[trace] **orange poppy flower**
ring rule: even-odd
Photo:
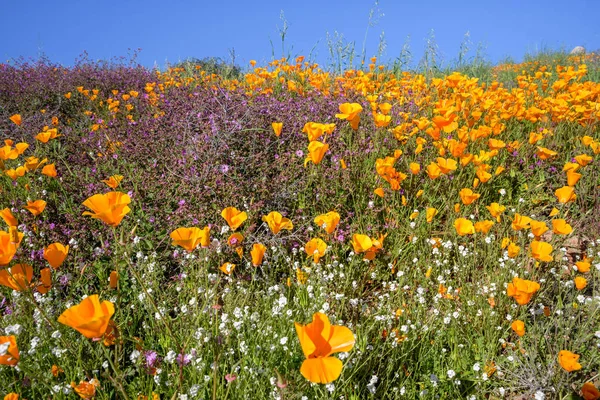
[[[552,219],[553,232],[556,234],[562,235],[566,235],[572,233],[573,230],[570,224],[567,223],[566,220],[562,219],[554,219],[553,221]]]
[[[569,186],[573,186],[579,181],[582,176],[582,174],[578,173],[573,170],[568,170],[566,174],[567,178],[567,185]]]
[[[38,286],[37,287],[38,292],[42,294],[46,293],[51,289],[52,285],[51,276],[51,272],[50,268],[43,268],[40,272],[40,281]]]
[[[515,213],[514,218],[512,222],[512,229],[517,231],[530,228],[530,224],[532,220],[530,217],[519,215],[521,214]]]
[[[8,118],[12,121],[12,122],[18,126],[20,126],[22,123],[22,118],[20,114],[15,114]]]
[[[600,392],[595,386],[592,382],[587,382],[582,386],[581,390],[582,394],[581,394],[584,400],[596,400],[600,399]]]
[[[0,284],[8,287],[16,291],[22,291],[26,290],[29,286],[32,280],[33,276],[33,269],[31,265],[23,264],[15,264],[12,268],[8,269],[4,269],[0,270]]]
[[[47,204],[46,201],[42,200],[37,200],[32,202],[30,201],[27,202],[27,206],[23,207],[28,210],[35,216],[41,214],[44,210]]]
[[[371,238],[366,235],[362,234],[354,234],[352,238],[352,242],[353,248],[355,253],[358,254],[368,251],[369,249],[373,247],[373,243],[371,239]]]
[[[340,164],[341,168],[345,170],[346,168],[347,170],[347,166],[345,161],[343,160],[345,159],[340,159],[339,162],[340,160]]]
[[[321,142],[317,141],[311,141],[308,146],[309,156],[305,160],[304,165],[306,166],[310,160],[316,165],[319,164],[322,160],[325,154],[329,148],[329,144],[325,144]]]
[[[13,181],[17,180],[19,177],[23,177],[27,171],[27,170],[24,166],[20,166],[15,169],[8,169],[4,171],[6,175],[10,177]]]
[[[236,266],[235,264],[227,262],[223,263],[219,269],[224,273],[228,275],[229,275],[232,273]]]
[[[576,161],[579,165],[584,166],[588,165],[593,159],[592,157],[585,154],[582,154],[574,157]]]
[[[338,352],[348,352],[353,348],[355,341],[354,336],[348,327],[331,325],[326,315],[321,313],[314,313],[312,322],[304,326],[295,322],[295,328],[304,354],[306,358],[301,367],[300,372],[309,381],[315,383],[329,383],[334,381],[340,376],[343,366],[342,362],[338,359],[329,355]]]
[[[426,219],[427,223],[431,223],[434,217],[438,214],[438,210],[436,208],[428,207],[426,210]]]
[[[3,353],[5,354],[0,355],[0,365],[15,366],[19,362],[20,356],[15,335],[9,336],[0,336],[0,347],[4,347],[8,345],[8,348]]]
[[[530,248],[533,258],[537,260],[542,261],[549,262],[554,260],[551,254],[553,250],[553,248],[549,243],[541,241],[535,241],[535,240],[531,242]]]
[[[60,243],[53,243],[44,249],[43,256],[45,260],[47,260],[51,267],[55,269],[61,266],[65,259],[68,254],[69,248],[68,244],[65,246]]]
[[[290,230],[293,229],[293,223],[289,219],[284,217],[278,212],[272,211],[266,216],[262,216],[262,221],[267,222],[270,229],[274,234],[278,234],[282,229]]]
[[[519,320],[515,320],[511,325],[511,329],[519,336],[523,336],[525,333],[525,325],[523,321]]]
[[[171,232],[170,236],[173,240],[172,244],[180,246],[190,253],[200,244],[204,248],[209,246],[210,240],[210,228],[206,227],[202,229],[195,227],[188,228],[184,227],[181,227]]]
[[[50,164],[48,164],[43,167],[41,173],[46,176],[54,178],[57,176],[57,172],[54,163]]]
[[[566,350],[561,350],[558,355],[558,360],[560,365],[565,371],[570,372],[576,371],[581,369],[583,367],[578,362],[580,355],[571,352]]]
[[[409,165],[409,169],[412,174],[417,174],[419,173],[421,169],[420,164],[412,162]]]
[[[250,251],[253,266],[257,267],[261,265],[263,260],[264,255],[266,250],[266,246],[260,243],[257,243],[253,244],[251,252]]]
[[[39,158],[38,158],[34,156],[33,156],[26,158],[24,166],[27,171],[31,172],[37,170],[37,169],[48,161],[46,158],[40,161]]]
[[[577,196],[574,192],[574,187],[570,186],[563,186],[555,191],[555,195],[560,203],[564,203],[571,202],[575,201]]]
[[[234,207],[228,207],[222,210],[221,215],[227,222],[230,228],[235,231],[243,222],[247,220],[247,213],[241,211]]]
[[[305,246],[305,251],[308,257],[313,257],[314,263],[319,263],[320,258],[323,257],[327,248],[327,244],[322,240],[318,238],[314,238],[307,242]]]
[[[480,197],[480,194],[474,193],[471,189],[467,188],[463,188],[459,193],[461,200],[464,205],[469,205],[471,204]]]
[[[125,193],[119,192],[109,192],[105,194],[97,194],[90,197],[83,202],[83,205],[92,210],[92,212],[88,211],[85,212],[81,215],[88,215],[95,219],[99,219],[110,226],[118,226],[126,214],[131,211],[130,207],[127,205],[131,203],[130,197]]]
[[[0,266],[8,265],[15,255],[24,234],[16,231],[12,226],[9,232],[0,231]]]
[[[531,231],[537,239],[538,238],[540,237],[549,229],[545,223],[546,222],[532,220],[530,223],[530,227]]]
[[[427,166],[427,167],[426,171],[430,179],[434,180],[440,176],[442,172],[437,163],[432,163]]]
[[[78,304],[64,311],[58,318],[58,322],[68,326],[78,331],[86,337],[91,339],[102,337],[106,332],[110,319],[114,313],[114,304],[106,300],[100,303],[98,294],[94,294],[85,298]]]
[[[360,113],[363,109],[361,105],[357,103],[344,103],[339,106],[340,113],[336,114],[337,119],[341,119],[348,120],[351,124],[352,129],[357,130],[360,122]]]
[[[59,135],[57,130],[56,128],[52,128],[42,132],[38,133],[35,137],[37,140],[43,143],[47,143],[48,141],[56,138],[63,135]]]
[[[121,175],[113,175],[106,179],[101,181],[106,184],[108,186],[113,189],[116,189],[120,184],[124,177]]]
[[[515,244],[516,243],[510,242],[508,246],[507,247],[508,256],[511,258],[515,258],[520,252],[520,247]]]
[[[574,283],[578,291],[579,290],[583,290],[587,285],[587,281],[584,277],[578,276],[574,279]]]
[[[82,380],[77,386],[74,381],[70,384],[76,394],[77,393],[83,400],[90,400],[94,398],[96,394],[96,389],[99,385],[98,379],[92,379],[88,382]]]
[[[456,160],[450,158],[446,159],[439,157],[436,159],[438,167],[443,174],[447,174],[456,170],[457,168],[457,164]]]
[[[374,194],[375,194],[380,197],[383,198],[385,195],[384,189],[381,187],[379,187],[374,190]]]
[[[497,222],[501,222],[501,215],[505,210],[505,206],[503,206],[498,203],[491,203],[490,205],[486,207],[492,216],[496,218]]]
[[[340,216],[336,211],[332,211],[325,214],[321,214],[314,219],[314,223],[323,229],[329,234],[333,233],[338,225],[340,220]]]
[[[485,220],[474,223],[474,227],[476,232],[484,233],[488,233],[491,228],[493,227],[494,223],[493,221],[489,220]]]
[[[454,226],[456,230],[458,235],[461,236],[470,235],[475,233],[475,228],[473,222],[465,218],[459,218],[454,221]]]
[[[575,263],[576,266],[578,271],[582,273],[588,273],[590,270],[591,265],[588,258],[586,257],[584,257],[584,259]]]
[[[8,393],[5,397],[4,395],[4,400],[18,400],[19,398],[19,394],[12,392],[10,393]]]
[[[12,213],[9,208],[4,208],[6,209],[0,210],[0,218],[2,218],[9,227],[14,226],[18,226],[18,222],[17,220]]]
[[[528,303],[531,299],[533,295],[540,289],[540,285],[536,282],[514,277],[512,282],[508,284],[507,289],[507,295],[515,299],[519,305],[524,305]]]
[[[279,137],[281,133],[283,124],[280,122],[273,122],[271,125],[274,132],[277,137]]]

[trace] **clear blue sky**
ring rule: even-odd
[[[42,52],[54,62],[70,66],[84,50],[95,60],[128,55],[131,49],[142,48],[137,61],[144,65],[164,67],[166,62],[175,63],[186,58],[216,56],[229,60],[231,48],[235,50],[236,62],[245,67],[252,58],[263,64],[271,59],[273,42],[276,56],[281,57],[281,40],[279,32],[283,25],[280,15],[282,10],[289,26],[285,40],[286,51],[293,55],[308,55],[314,47],[313,59],[325,66],[330,60],[326,34],[342,33],[346,42],[355,42],[356,51],[361,54],[366,29],[369,25],[369,13],[376,2],[369,0],[250,1],[246,0],[214,1],[173,0],[169,2],[150,0],[3,0],[0,5],[3,16],[0,26],[0,61],[22,56],[35,58]],[[569,50],[579,44],[590,50],[600,50],[600,0],[478,0],[474,1],[406,0],[381,0],[374,13],[375,25],[370,26],[366,43],[367,57],[377,54],[380,33],[384,32],[387,45],[383,59],[392,60],[398,57],[408,35],[414,62],[422,57],[428,36],[433,28],[440,54],[447,63],[456,60],[464,35],[468,30],[472,42],[470,56],[474,56],[478,43],[483,44],[487,58],[495,62],[509,56],[518,61],[525,54],[548,48]]]

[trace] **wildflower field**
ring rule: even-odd
[[[574,57],[541,58],[522,63],[436,74],[392,70],[372,59],[362,68],[334,74],[300,58],[250,65],[239,77],[225,77],[188,65],[157,72],[136,66],[86,63],[67,68],[47,62],[0,64],[0,311],[0,395],[6,399],[417,399],[600,399],[600,295],[600,57],[592,54]]]

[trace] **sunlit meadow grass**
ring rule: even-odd
[[[241,79],[226,79],[189,66],[158,72],[135,67],[111,67],[89,64],[68,68],[47,64],[0,65],[0,135],[7,141],[0,151],[0,199],[6,240],[0,241],[0,365],[0,396],[19,394],[21,398],[238,399],[404,398],[477,399],[597,399],[600,337],[598,278],[600,271],[600,174],[597,157],[600,152],[600,93],[598,57],[593,54],[579,57],[538,58],[522,64],[470,69],[480,75],[395,73],[373,61],[362,70],[349,70],[337,77],[299,59],[252,66]],[[333,354],[344,363],[340,377],[329,384],[312,384],[299,372],[305,357],[293,322],[307,325],[318,311],[355,334],[351,351]],[[95,294],[114,305],[113,327],[92,340],[57,319],[66,310]],[[92,220],[86,198],[114,191],[128,194],[131,210]],[[207,242],[185,251],[170,234],[180,227],[211,228]],[[70,246],[65,261],[51,268],[43,250],[54,242]],[[229,206],[247,213],[232,241],[232,229],[220,213]],[[330,234],[313,220],[331,210],[340,214],[340,223]],[[275,234],[263,217],[277,210],[292,223]],[[328,246],[317,264],[304,247],[312,238],[319,238]],[[510,293],[514,277],[539,283],[539,291]],[[24,207],[38,198],[48,202],[39,216]],[[257,263],[250,251],[258,243],[265,245],[265,257]],[[565,349],[581,357],[570,364],[558,357]],[[32,266],[32,277],[16,276],[19,264]],[[550,244],[550,250],[537,250],[538,242]],[[13,335],[19,355],[8,342]],[[310,123],[335,124],[334,129],[316,125]],[[524,333],[513,322],[523,321]],[[534,221],[519,222],[519,214]]]

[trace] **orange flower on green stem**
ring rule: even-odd
[[[116,189],[120,184],[124,177],[121,175],[113,175],[106,179],[101,181],[106,184],[108,186],[113,189]]]
[[[562,235],[566,235],[571,234],[573,230],[570,224],[567,223],[566,220],[562,219],[556,219],[552,220],[553,231],[555,234]]]
[[[11,227],[8,232],[0,231],[0,266],[8,265],[15,255],[21,241],[24,235],[23,233],[17,232],[15,227]]]
[[[85,298],[78,304],[67,309],[59,316],[58,321],[62,324],[66,325],[76,330],[88,338],[92,339],[102,337],[106,332],[110,319],[115,312],[113,303],[105,300],[101,303],[97,294],[95,294]]]
[[[56,269],[61,266],[65,259],[68,254],[69,249],[69,245],[63,245],[60,243],[53,243],[44,249],[43,258],[48,261],[52,268]]]
[[[97,379],[92,379],[88,382],[84,381],[80,381],[80,383],[76,385],[75,382],[71,382],[70,386],[73,388],[74,392],[78,394],[80,398],[86,400],[90,400],[94,398],[96,394],[96,389],[100,384]]]
[[[33,278],[33,269],[31,265],[23,264],[15,264],[12,268],[8,269],[4,269],[0,270],[0,285],[6,286],[16,291],[22,291],[26,290],[29,286]]]
[[[108,225],[113,227],[118,226],[126,214],[132,211],[128,205],[132,202],[130,198],[126,193],[118,192],[110,192],[105,194],[97,194],[90,197],[82,203],[83,205],[91,210],[83,213],[83,215],[88,215],[95,219],[99,219]]]
[[[360,122],[360,113],[363,109],[361,105],[357,103],[344,103],[339,106],[340,113],[335,115],[338,119],[347,120],[350,122],[352,129],[357,130]]]
[[[6,209],[0,210],[0,218],[2,218],[9,227],[14,226],[18,226],[18,222],[17,220],[12,213],[9,208],[4,208]]]
[[[266,249],[266,246],[260,243],[256,243],[254,244],[253,244],[251,252],[250,252],[252,260],[252,265],[255,267],[261,266]]]
[[[20,126],[22,123],[22,118],[20,114],[15,114],[10,117],[9,116],[10,121],[11,121],[18,126]]]
[[[267,222],[270,229],[274,234],[278,234],[282,229],[290,230],[293,229],[293,224],[290,219],[283,217],[279,212],[273,211],[266,216],[262,216],[262,221]]]
[[[273,122],[271,125],[274,132],[277,137],[279,137],[281,133],[283,124],[280,122]]]
[[[322,240],[318,238],[314,238],[307,242],[305,246],[305,251],[308,257],[313,257],[313,260],[315,263],[319,263],[320,258],[323,257],[327,248],[327,244]]]
[[[528,304],[534,294],[540,289],[540,285],[536,282],[514,277],[512,282],[508,284],[507,289],[507,295],[515,299],[519,305],[523,305]]]
[[[325,214],[321,214],[314,219],[314,223],[323,229],[329,234],[333,233],[337,227],[340,220],[340,216],[336,211],[332,211]]]
[[[221,215],[227,222],[230,228],[235,231],[243,222],[247,220],[247,213],[241,211],[234,207],[228,207],[222,210]]]
[[[57,172],[54,163],[46,165],[42,168],[41,174],[54,178],[57,176]]]
[[[570,186],[563,186],[555,191],[555,196],[556,196],[559,203],[563,203],[564,204],[566,203],[575,201],[577,197],[574,191],[574,187]]]
[[[24,208],[31,212],[34,216],[41,214],[44,210],[47,204],[46,201],[42,200],[36,200],[32,202],[30,201],[27,202],[27,206],[25,207]]]
[[[571,352],[567,350],[561,350],[558,356],[558,360],[560,365],[565,371],[570,372],[576,371],[582,368],[581,364],[577,362],[579,361],[580,355]]]
[[[304,165],[306,166],[310,160],[316,165],[319,164],[322,160],[325,154],[329,148],[329,144],[327,144],[317,141],[311,141],[308,146],[309,156],[305,160]]]
[[[329,383],[339,378],[343,367],[342,361],[330,355],[337,352],[347,352],[351,350],[356,342],[353,333],[348,328],[343,326],[331,325],[327,316],[321,313],[314,313],[312,322],[306,325],[295,323],[295,328],[304,354],[306,358],[301,367],[300,372],[309,381],[315,383]]]
[[[9,336],[0,336],[0,350],[4,350],[0,352],[0,365],[15,366],[19,362],[20,356],[15,335]]]
[[[475,233],[475,228],[473,222],[465,218],[459,218],[454,221],[454,226],[458,235],[461,236],[470,235]]]
[[[206,227],[202,229],[195,227],[189,228],[181,227],[170,233],[170,236],[173,241],[172,244],[180,246],[190,253],[199,245],[205,248],[209,246],[210,240],[210,228]]]

